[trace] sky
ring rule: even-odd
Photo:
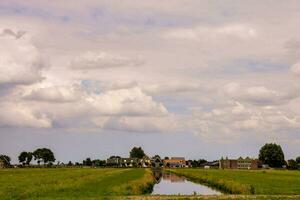
[[[259,148],[266,143],[274,142],[281,145],[287,159],[300,156],[300,4],[299,0],[171,0],[150,1],[132,0],[101,0],[53,1],[39,0],[0,0],[0,154],[8,154],[15,163],[20,151],[31,151],[41,147],[51,148],[55,154],[57,161],[80,161],[88,157],[95,159],[104,159],[112,155],[128,156],[129,150],[134,146],[141,146],[148,155],[175,156],[183,156],[189,159],[219,159],[222,155],[234,158],[242,156],[258,157]]]

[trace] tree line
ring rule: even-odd
[[[262,164],[274,168],[281,168],[285,166],[290,169],[300,169],[300,156],[294,159],[286,160],[284,158],[284,154],[282,149],[280,145],[273,143],[267,143],[260,149],[259,154],[259,159]],[[23,166],[30,166],[31,160],[35,160],[38,165],[49,166],[53,165],[56,160],[54,154],[50,149],[46,148],[39,148],[32,152],[22,151],[18,157],[19,163]],[[91,158],[87,158],[80,163],[78,162],[73,163],[70,161],[66,164],[58,162],[57,165],[70,166],[86,166],[103,167],[107,166],[106,160],[102,160],[98,159],[92,160]],[[137,158],[142,159],[146,155],[144,151],[141,147],[133,147],[129,153],[130,158]],[[188,160],[192,167],[199,167],[203,165],[208,162],[204,159],[200,159],[198,160]],[[0,155],[0,161],[3,163],[4,167],[10,167],[11,158],[6,155]],[[153,157],[161,159],[160,155],[156,155]],[[120,156],[112,156],[109,158],[118,157]],[[163,159],[169,159],[167,156]]]

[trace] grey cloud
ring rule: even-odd
[[[16,32],[16,33],[10,29],[4,29],[2,33],[0,35],[1,36],[9,35],[15,37],[17,39],[21,38],[22,36],[26,34],[26,31],[22,31],[22,30]]]

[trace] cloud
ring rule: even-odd
[[[26,32],[24,31],[19,31],[16,33],[10,29],[4,29],[2,33],[1,32],[0,36],[10,35],[16,38],[17,39],[21,38]]]
[[[101,129],[113,130],[146,133],[144,132],[152,133],[165,133],[174,132],[178,131],[178,126],[177,121],[174,117],[168,116],[153,117],[149,116],[122,116],[118,117],[108,117],[104,118],[102,117],[93,119],[93,121],[97,126],[103,128]]]
[[[33,89],[29,94],[25,94],[24,97],[25,99],[38,101],[55,102],[61,103],[66,102],[70,102],[78,100],[79,97],[80,99],[80,95],[75,93],[77,93],[80,91],[75,91],[75,88],[69,87],[60,87],[54,86],[52,87],[45,87]]]
[[[300,63],[297,63],[295,64],[290,67],[290,71],[294,74],[296,75],[300,75]]]
[[[199,136],[211,140],[215,140],[219,138],[219,140],[235,140],[243,135],[252,134],[257,134],[263,137],[277,132],[288,131],[294,131],[300,128],[300,115],[296,113],[291,114],[291,110],[285,110],[271,106],[259,107],[243,104],[239,102],[229,102],[221,107],[215,108],[210,111],[206,111],[199,109],[194,111],[191,118],[187,122],[187,127]]]
[[[14,85],[21,84],[30,84],[42,80],[42,70],[45,66],[38,50],[31,42],[28,38],[23,37],[19,37],[23,32],[19,32],[13,37],[9,34],[15,34],[7,29],[4,30],[5,35],[0,36],[0,44],[1,42],[0,51],[1,58],[0,61],[0,84],[10,84]]]
[[[111,68],[129,66],[139,66],[145,63],[144,62],[144,61],[139,58],[135,58],[133,59],[117,55],[112,54],[105,52],[102,51],[94,52],[89,51],[80,56],[73,59],[70,64],[71,68],[76,69],[87,70],[100,69]]]
[[[21,127],[42,128],[48,128],[52,127],[52,121],[45,114],[39,113],[34,113],[31,109],[30,107],[21,103],[5,102],[0,102],[0,106],[1,110],[0,115],[0,126],[17,127]]]
[[[163,37],[171,39],[182,39],[196,41],[204,41],[209,40],[220,39],[220,37],[233,37],[236,39],[251,39],[257,37],[257,30],[249,25],[243,24],[228,24],[230,25],[216,26],[218,27],[199,26],[188,28],[177,28],[168,31],[163,34]]]
[[[95,110],[103,115],[143,115],[156,116],[160,116],[164,115],[168,113],[167,109],[160,103],[155,102],[152,97],[147,95],[143,93],[141,89],[137,87],[128,89],[112,90],[99,95],[93,95],[85,100],[92,105],[95,109]]]
[[[13,95],[6,97],[5,101],[13,101],[16,103],[0,103],[0,109],[4,109],[3,117],[0,120],[0,124],[13,126],[44,127],[49,127],[53,124],[56,126],[67,128],[77,127],[84,128],[100,127],[106,129],[113,129],[112,125],[115,124],[118,128],[123,127],[129,130],[130,128],[139,130],[143,127],[152,127],[151,130],[167,130],[162,126],[166,125],[166,127],[171,125],[170,120],[164,124],[168,118],[169,113],[162,103],[154,101],[152,97],[146,94],[138,87],[123,89],[117,89],[111,90],[98,94],[85,92],[79,85],[67,86],[49,86],[37,84],[37,85],[19,87],[14,91]],[[110,119],[102,127],[101,125],[104,119]],[[19,118],[13,119],[13,115],[19,115]],[[147,133],[147,130],[142,131]]]
[[[295,87],[292,91],[288,91],[278,92],[274,90],[269,89],[264,86],[263,86],[241,87],[240,84],[233,82],[227,84],[223,87],[224,93],[234,100],[242,101],[258,105],[267,105],[282,104],[291,100],[300,96],[297,92],[299,90]]]

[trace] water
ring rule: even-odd
[[[194,182],[189,181],[184,177],[180,176],[170,173],[163,173],[158,171],[154,173],[156,178],[157,182],[154,186],[152,194],[155,195],[179,195],[177,194],[184,195],[196,195],[194,194],[203,195],[221,195],[221,193],[215,190],[204,185],[194,183]]]

